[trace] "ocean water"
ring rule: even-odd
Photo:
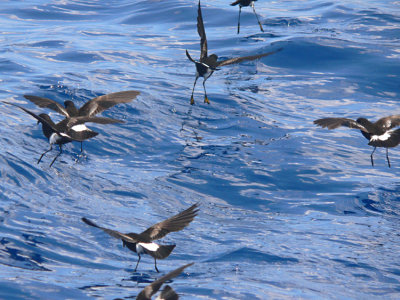
[[[255,61],[224,67],[214,73],[206,85],[211,105],[203,104],[202,78],[198,82],[194,96],[197,104],[191,107],[189,103],[196,68],[185,56],[186,49],[197,59],[200,48],[196,25],[197,1],[144,1],[15,0],[0,2],[0,99],[21,105],[37,113],[46,112],[23,98],[24,93],[47,97],[60,102],[71,99],[79,105],[98,95],[125,90],[139,90],[142,94],[131,103],[119,105],[105,112],[103,116],[124,119],[124,125],[91,125],[100,135],[84,143],[84,153],[80,154],[80,143],[69,143],[51,169],[49,164],[58,151],[52,150],[39,165],[36,160],[49,146],[34,118],[13,107],[0,103],[0,299],[98,299],[134,298],[149,282],[189,261],[196,263],[169,283],[183,299],[398,299],[400,295],[400,148],[389,149],[392,167],[388,168],[383,147],[375,152],[375,168],[370,163],[371,148],[359,132],[344,127],[331,131],[314,126],[313,120],[324,117],[366,117],[372,119],[399,113],[400,73],[400,1],[361,1],[257,1],[255,6],[265,31],[261,33],[250,8],[242,8],[241,33],[237,34],[238,7],[229,6],[229,1],[201,1],[209,51],[224,59],[261,53],[283,48],[279,53]],[[138,232],[196,203],[200,203],[200,213],[187,228],[163,238],[162,243],[177,243],[176,248],[167,259],[158,261],[159,274],[154,270],[152,257],[143,256],[138,270],[134,272],[137,256],[114,238],[81,222],[84,216],[106,227],[126,232]],[[61,116],[51,111],[52,119],[61,120]]]

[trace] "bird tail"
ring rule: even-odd
[[[369,141],[368,145],[376,147],[383,147],[388,148],[395,147],[400,144],[400,129],[398,129],[390,133],[390,137],[385,140],[381,140],[377,139],[375,140],[370,140],[370,143]]]
[[[150,251],[145,248],[146,253],[157,259],[164,259],[168,257],[171,253],[173,249],[174,249],[176,245],[160,245],[158,249],[155,251]]]
[[[230,4],[231,6],[235,6],[240,3],[241,0],[238,0]]]
[[[72,139],[80,141],[84,141],[84,140],[92,138],[98,135],[99,133],[89,129],[88,130],[80,131],[69,130],[68,133],[69,137],[70,135]]]

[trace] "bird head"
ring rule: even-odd
[[[219,57],[215,54],[210,55],[208,58],[211,59],[216,62],[218,58]]]
[[[40,116],[40,117],[47,121],[50,121],[51,123],[51,119],[50,116],[44,113],[42,113],[38,115]],[[37,124],[38,124],[41,122],[38,120]]]
[[[70,107],[74,107],[74,103],[72,101],[68,100],[66,100],[65,102],[64,100],[64,105],[66,108]]]
[[[359,118],[355,121],[358,123],[364,126],[366,125],[368,126],[371,122],[369,121],[365,118]]]

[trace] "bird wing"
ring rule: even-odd
[[[32,116],[40,122],[50,127],[53,131],[59,135],[61,135],[61,133],[60,131],[54,123],[49,122],[40,116],[20,106],[9,102],[3,101],[2,102],[4,103],[15,106],[19,108]],[[63,134],[63,135],[72,139],[73,140],[75,140],[64,133]]]
[[[151,240],[156,240],[161,238],[171,232],[175,232],[181,230],[189,224],[194,218],[197,214],[198,210],[198,204],[196,203],[187,209],[168,219],[158,223],[152,226],[140,234],[144,238],[148,238]]]
[[[200,37],[200,49],[201,47],[200,61],[207,57],[207,50],[208,52],[207,45],[207,40],[205,31],[204,26],[201,9],[200,0],[199,0],[198,7],[197,26],[198,33]]]
[[[180,267],[168,273],[157,280],[153,282],[144,288],[137,297],[136,300],[144,300],[151,299],[151,298],[161,287],[164,282],[173,278],[179,275],[186,268],[194,264],[195,263],[190,263],[188,264]]]
[[[135,239],[127,235],[114,230],[113,230],[99,226],[90,220],[84,217],[81,220],[88,225],[94,227],[98,228],[102,230],[111,236],[115,238],[120,239],[127,242],[131,243],[135,243],[139,242]]]
[[[85,103],[79,110],[79,116],[93,116],[119,103],[129,103],[138,96],[141,92],[132,90],[130,91],[125,91],[108,94],[97,97]]]
[[[61,114],[65,116],[69,117],[69,115],[65,107],[53,100],[47,98],[30,95],[23,95],[25,96],[23,97],[32,102],[38,106],[44,108],[48,108]]]
[[[276,53],[282,50],[284,48],[280,48],[279,50],[273,51],[267,53],[249,56],[241,57],[234,58],[221,61],[218,62],[218,66],[222,66],[239,63],[243,61],[249,61],[258,59],[262,57],[268,56]]]
[[[400,115],[393,115],[379,119],[376,123],[376,125],[381,126],[387,130],[400,126]]]
[[[314,124],[318,125],[324,128],[333,129],[335,129],[341,126],[357,129],[358,129],[364,132],[368,133],[368,131],[365,127],[358,123],[354,120],[346,118],[323,118],[314,121]]]
[[[192,61],[193,63],[197,63],[196,62],[190,55],[187,49],[186,51],[186,55],[190,61]]]

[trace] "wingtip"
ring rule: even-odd
[[[195,215],[193,216],[197,216],[197,215],[200,210],[199,205],[200,207],[200,202],[198,202],[194,204],[188,209]]]
[[[122,124],[127,123],[123,120],[117,119],[114,119],[114,123],[118,124]]]
[[[318,120],[314,120],[313,123],[314,124],[323,128],[326,126],[323,126],[322,122],[321,124],[321,119],[316,119]]]
[[[82,217],[81,220],[86,224],[90,226],[92,226],[97,227],[95,223],[94,223],[88,219],[84,217]]]
[[[187,49],[185,50],[186,54],[187,57],[190,61],[195,62],[194,60],[190,55]]]

